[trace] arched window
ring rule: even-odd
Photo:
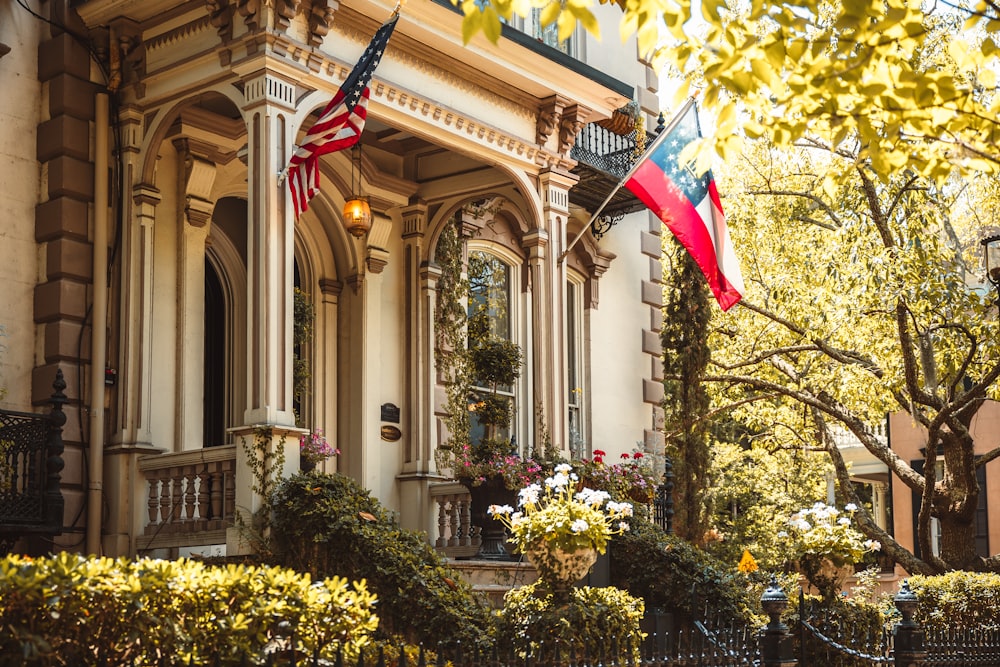
[[[469,297],[468,302],[468,343],[473,362],[473,408],[471,418],[471,439],[473,444],[487,443],[501,450],[506,442],[513,451],[516,447],[516,440],[512,436],[512,426],[517,423],[517,405],[516,378],[520,373],[521,349],[514,337],[515,303],[512,291],[513,267],[498,256],[486,250],[470,249],[468,256]]]

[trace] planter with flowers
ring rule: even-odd
[[[300,464],[300,469],[305,472],[312,471],[328,459],[340,454],[340,450],[329,443],[324,434],[323,429],[316,429],[302,435],[299,442]]]
[[[489,513],[510,531],[512,543],[535,565],[544,588],[558,600],[565,600],[572,585],[584,576],[600,554],[605,553],[609,538],[628,529],[627,519],[633,514],[631,503],[612,501],[608,492],[585,488],[576,492],[577,477],[567,463],[555,467],[555,473],[544,481],[544,485],[531,484],[520,491],[517,511],[509,505],[490,506]]]
[[[868,553],[877,551],[882,547],[877,541],[868,539],[851,525],[856,506],[848,503],[842,511],[821,502],[816,502],[812,507],[803,509],[791,516],[788,521],[788,529],[777,534],[786,541],[798,569],[826,601],[839,595],[843,585],[857,563]]]
[[[645,505],[653,501],[657,483],[656,477],[651,467],[646,463],[644,453],[637,451],[631,454],[627,453],[621,454],[621,463],[605,464],[606,452],[595,448],[592,459],[584,459],[573,466],[581,481],[580,485],[608,492],[614,500],[626,500]]]

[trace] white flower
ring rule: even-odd
[[[877,551],[881,550],[881,545],[879,541],[869,539],[864,542],[864,546],[866,550],[873,551]]]
[[[851,524],[851,522],[850,518],[846,517],[842,517],[836,522],[840,525],[847,526]]]
[[[787,538],[789,534],[785,531],[780,531],[775,535],[779,538]]]
[[[563,464],[556,465],[553,472],[560,473],[570,473],[572,470],[572,466],[566,463],[561,463]]]
[[[584,488],[575,495],[575,499],[581,502],[594,507],[600,507],[606,501],[610,499],[610,495],[606,491],[600,490],[595,490],[588,488]],[[608,509],[611,510],[611,505],[609,502]]]
[[[571,524],[570,529],[572,532],[577,533],[584,532],[589,528],[589,524],[585,520],[581,519],[577,519]]]
[[[844,508],[846,512],[852,512],[857,511],[858,508],[856,504],[852,503],[848,503]]]
[[[541,487],[537,484],[532,484],[520,490],[519,495],[519,505],[523,507],[529,505],[534,505],[538,503],[539,498],[541,491]]]
[[[618,523],[618,529],[623,532],[630,530],[630,528],[629,524],[623,521]]]
[[[489,506],[488,511],[489,515],[505,514],[509,514],[513,512],[513,508],[509,505],[498,505],[494,504]]]
[[[568,484],[569,478],[564,472],[558,472],[545,480],[545,485],[549,488],[558,489],[565,488]]]

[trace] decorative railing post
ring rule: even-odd
[[[64,392],[67,385],[61,369],[57,369],[53,387],[54,391],[49,400],[52,407],[49,417],[49,426],[46,447],[46,483],[44,495],[45,522],[53,535],[61,534],[63,526],[64,500],[60,489],[61,475],[64,465],[62,456],[64,451],[62,431],[67,419],[62,407],[69,401]]]
[[[918,598],[909,586],[908,581],[904,580],[899,592],[895,595],[894,600],[895,605],[902,615],[902,619],[893,628],[894,641],[893,646],[893,655],[896,667],[921,667],[926,656],[924,648],[924,632],[918,623],[913,621],[912,617],[918,606]]]
[[[674,476],[672,470],[672,463],[669,456],[665,456],[663,480],[657,487],[654,502],[654,519],[659,527],[668,534],[673,534],[672,519],[674,514],[673,501]]]
[[[776,578],[772,575],[771,582],[761,597],[761,607],[770,619],[768,625],[760,631],[761,664],[767,667],[794,667],[798,661],[794,658],[792,636],[788,628],[781,620],[781,615],[788,605],[788,598],[777,582]]]

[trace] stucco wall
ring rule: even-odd
[[[917,427],[909,415],[905,413],[896,413],[890,417],[890,435],[893,450],[907,462],[924,458],[920,450],[927,443],[924,431]],[[911,549],[914,543],[913,520],[914,508],[911,489],[894,477],[892,489],[894,536],[903,545]],[[976,442],[975,449],[976,454],[983,454],[1000,445],[1000,403],[988,402],[978,412],[971,425],[971,432]],[[986,465],[989,536],[989,549],[992,554],[1000,551],[1000,508],[1000,481],[1000,460],[994,460]]]
[[[0,291],[0,407],[27,411],[30,407],[31,377],[34,350],[33,291],[39,269],[39,255],[34,238],[34,213],[40,186],[40,170],[36,157],[36,128],[40,120],[39,116],[41,88],[37,78],[37,47],[40,31],[39,21],[13,2],[0,4],[0,43],[10,47],[10,52],[0,58],[0,90],[4,91],[5,103],[0,106],[0,283],[3,287]],[[28,2],[33,8],[40,3]]]

